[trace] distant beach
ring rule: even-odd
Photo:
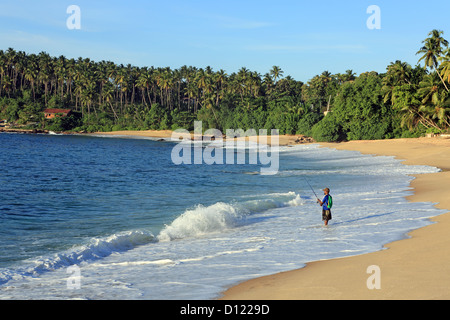
[[[357,256],[309,263],[302,269],[259,278],[244,282],[225,291],[223,300],[242,299],[260,300],[315,299],[450,299],[450,275],[447,271],[450,260],[448,248],[450,244],[450,212],[431,219],[435,223],[411,232],[408,239],[393,242],[385,245],[386,250]],[[411,185],[415,193],[407,199],[413,202],[433,202],[437,208],[450,210],[450,199],[448,195],[450,190],[450,140],[436,137],[434,138],[424,138],[366,141],[354,141],[343,143],[321,143],[321,146],[341,150],[355,150],[365,154],[392,156],[404,160],[404,165],[425,165],[439,167],[442,171],[438,173],[416,175]],[[372,265],[380,266],[381,275],[381,290],[369,290],[365,284],[370,275],[365,271]]]
[[[125,130],[123,131],[102,132],[92,133],[91,135],[121,136],[127,136],[144,137],[153,138],[170,139],[175,131],[169,130],[157,130],[131,131]],[[279,143],[278,141],[279,146],[296,145],[294,144],[310,143],[314,141],[311,138],[301,135],[278,135]],[[256,142],[258,142],[260,137],[256,136],[248,137],[249,140]],[[271,142],[270,136],[268,137],[264,137],[264,141],[266,141],[269,145]],[[194,136],[192,133],[192,139]],[[223,139],[226,140],[226,137]]]

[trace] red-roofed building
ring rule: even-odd
[[[71,110],[69,109],[48,109],[44,110],[45,119],[52,119],[56,117],[64,117],[68,116],[71,112]]]

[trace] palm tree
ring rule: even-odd
[[[395,63],[391,63],[391,64],[388,68],[388,74],[390,74],[394,79],[394,83],[395,81],[396,85],[411,84],[410,80],[411,78],[412,73],[412,69],[410,65],[408,63],[397,60]]]
[[[127,66],[127,70],[128,76],[127,76],[129,84],[129,87],[131,87],[131,91],[130,104],[134,104],[135,102],[136,90],[136,84],[135,86],[138,76],[139,78],[139,69],[136,67],[129,64]]]
[[[438,61],[443,51],[443,46],[447,47],[449,43],[442,36],[444,31],[439,31],[435,29],[428,33],[429,37],[422,42],[425,45],[415,54],[424,54],[419,60],[419,62],[424,60],[425,65],[425,69],[429,67],[432,70],[438,70],[439,65]],[[439,76],[445,87],[448,93],[449,90],[441,76],[438,71]]]
[[[209,98],[210,100],[213,92],[213,83],[212,74],[210,69],[206,69],[206,71],[202,69],[201,68],[197,74],[196,80],[197,86],[201,95],[201,103],[202,105],[206,105],[207,101],[209,104]]]
[[[394,89],[396,86],[400,86],[406,84],[411,84],[410,80],[412,76],[412,68],[408,63],[397,60],[395,63],[391,62],[387,69],[387,72],[385,76],[382,81],[383,86],[382,87],[381,92],[384,98],[384,102],[386,103],[391,100],[392,106],[395,102],[395,98],[393,95]]]
[[[75,60],[72,58],[66,61],[66,63],[67,78],[66,79],[66,95],[69,96],[70,96],[70,100],[71,102],[73,101],[72,98],[73,94],[72,93],[73,84],[73,80],[75,76],[76,69]]]
[[[336,76],[337,80],[339,85],[341,85],[346,82],[353,81],[356,79],[356,74],[352,71],[354,70],[346,70],[345,74],[338,73]]]
[[[440,73],[444,80],[450,83],[450,48],[447,48],[443,56],[438,59],[441,63],[440,68]]]
[[[65,56],[62,55],[56,60],[55,65],[55,71],[59,85],[60,89],[60,94],[61,100],[63,97],[63,92],[65,79],[67,78],[66,64],[66,60]]]
[[[448,114],[450,113],[450,98],[447,93],[440,89],[441,83],[436,76],[436,73],[425,76],[419,87],[418,94],[421,98],[421,105],[418,110],[424,115],[424,121],[428,126],[432,126],[438,128],[443,129],[443,126],[449,126]]]
[[[270,73],[266,73],[264,76],[263,81],[263,83],[266,89],[265,89],[267,94],[268,93],[270,94],[274,86],[273,78],[271,77]]]
[[[103,93],[103,99],[110,107],[113,113],[116,120],[118,120],[118,117],[116,112],[113,106],[112,102],[114,99],[114,87],[111,81],[107,81],[109,82],[106,82],[103,88],[102,95]]]
[[[41,52],[38,57],[39,61],[39,70],[38,79],[44,86],[44,95],[45,105],[47,105],[48,89],[49,83],[50,85],[51,78],[52,72],[53,74],[52,62],[51,58],[49,54],[45,52]]]
[[[278,78],[281,78],[283,74],[284,73],[279,66],[273,66],[269,73],[272,78],[275,84],[277,82]]]
[[[236,89],[239,94],[240,92],[241,100],[242,101],[244,100],[244,96],[248,94],[250,86],[249,85],[249,81],[251,74],[250,70],[245,67],[242,67],[238,72],[235,79],[236,81]]]
[[[435,103],[439,98],[439,87],[440,83],[438,79],[437,78],[435,73],[427,75],[426,75],[423,80],[419,85],[418,94],[421,97],[422,101],[421,99],[422,104],[433,103]]]
[[[196,99],[198,95],[198,87],[195,81],[189,81],[185,89],[185,93],[187,94],[188,101],[188,109],[190,108],[189,105],[190,102],[192,101],[194,113],[198,112],[197,111],[198,105],[198,99]]]
[[[224,84],[227,80],[227,76],[226,72],[222,69],[221,69],[215,74],[216,92],[216,106],[220,105],[219,104],[219,99],[224,97]]]
[[[36,60],[37,59],[31,58],[28,62],[24,72],[24,79],[30,83],[33,95],[33,100],[35,100],[36,99],[35,94],[35,84],[37,79],[38,73],[38,66]]]
[[[0,83],[1,84],[5,75],[7,71],[6,64],[6,58],[4,53],[3,50],[0,50]],[[2,86],[0,85],[0,97],[2,93]]]
[[[141,103],[147,106],[146,97],[146,91],[149,86],[148,71],[146,67],[145,67],[141,69],[135,85],[137,88],[141,90]]]
[[[346,70],[345,75],[345,81],[354,81],[356,78],[356,73],[353,72],[353,70]]]
[[[167,105],[172,112],[173,107],[172,104],[170,97],[172,88],[173,88],[173,79],[172,72],[170,68],[165,68],[159,72],[157,80],[161,91],[161,99],[162,105]]]
[[[394,105],[395,101],[393,93],[394,93],[395,84],[394,80],[392,76],[387,75],[383,78],[382,83],[383,85],[381,89],[381,93],[383,97],[385,103],[391,102],[391,105]]]
[[[123,65],[120,65],[118,68],[115,80],[117,85],[118,91],[120,94],[120,102],[122,113],[123,111],[123,107],[124,93],[125,95],[125,101],[126,99],[126,93],[128,89],[126,75],[126,71]]]
[[[17,59],[17,55],[16,51],[12,48],[8,48],[8,49],[5,54],[7,67],[9,70],[8,77],[9,75],[8,81],[10,89],[11,90],[12,88],[15,92],[15,83],[17,71],[15,67],[15,66]]]
[[[0,84],[1,88],[7,92],[8,96],[9,97],[10,97],[10,93],[12,86],[12,82],[13,82],[9,75],[5,75],[2,79],[2,82]]]
[[[25,52],[23,51],[19,51],[17,55],[17,60],[16,64],[17,72],[17,81],[20,82],[20,91],[24,90],[23,89],[24,83],[24,76],[27,63],[27,56]],[[20,74],[20,78],[19,76]]]
[[[262,85],[261,76],[258,72],[251,72],[249,82],[250,87],[250,91],[254,97],[257,97],[259,92]]]
[[[427,104],[420,106],[419,111],[423,112],[426,118],[430,120],[433,124],[433,126],[437,128],[442,129],[450,127],[449,117],[450,113],[450,97],[442,92],[442,93],[437,95],[437,96],[432,104]]]

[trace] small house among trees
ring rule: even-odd
[[[68,116],[71,112],[71,110],[69,109],[48,109],[44,110],[45,119],[52,119],[56,117],[64,117]]]

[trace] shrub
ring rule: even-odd
[[[306,136],[312,136],[312,129],[314,125],[320,121],[322,117],[319,114],[315,113],[308,113],[301,119],[300,120],[297,125],[297,134],[302,134]]]
[[[341,141],[344,137],[341,126],[332,114],[325,117],[312,128],[311,131],[313,139],[318,142],[330,142]]]

